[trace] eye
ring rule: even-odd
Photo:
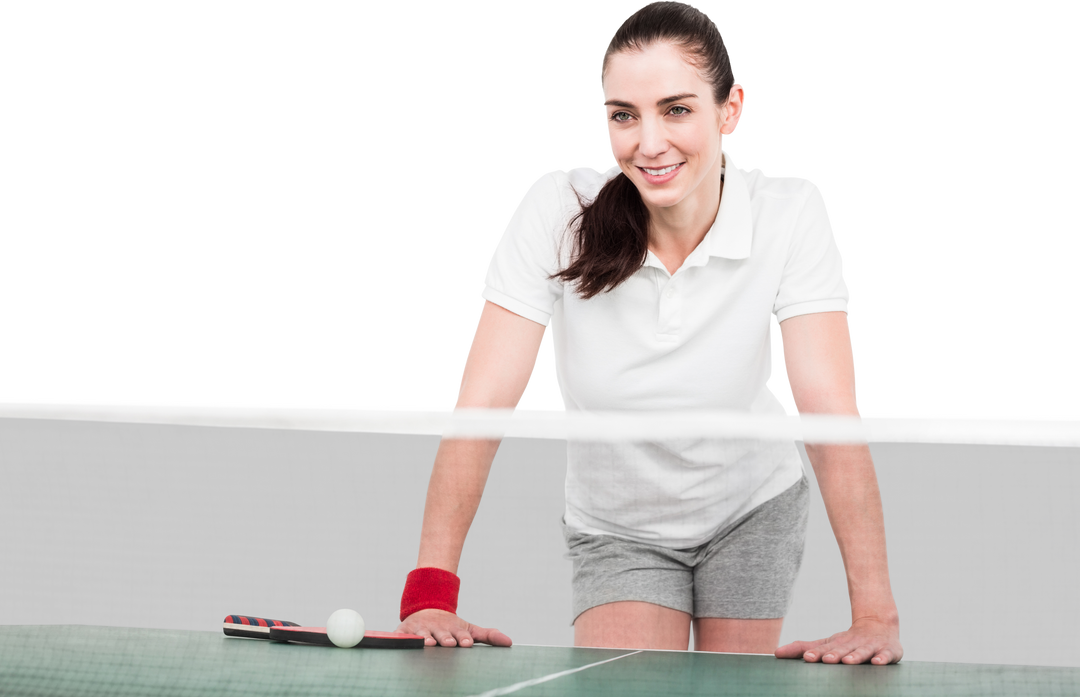
[[[611,121],[615,121],[617,123],[625,123],[630,119],[621,119],[618,117],[622,116],[629,117],[630,115],[624,111],[617,111],[611,115]],[[673,116],[684,117],[691,111],[685,107],[672,107],[671,111],[678,109],[682,109],[687,113],[677,113]]]
[[[633,118],[626,112],[619,111],[621,112],[616,112],[611,116],[611,120],[618,122],[625,122]]]
[[[680,116],[691,113],[688,108],[681,106],[676,106],[671,109],[670,113],[676,116]],[[681,111],[676,112],[680,109]]]

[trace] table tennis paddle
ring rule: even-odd
[[[333,646],[324,627],[301,627],[297,623],[249,616],[228,615],[223,622],[223,631],[225,635],[274,640],[272,641],[302,643],[326,646]],[[424,648],[424,637],[405,633],[368,631],[356,648]]]

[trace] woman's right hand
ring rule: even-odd
[[[464,648],[471,647],[475,641],[495,646],[511,646],[512,640],[497,629],[489,629],[470,624],[455,614],[438,609],[425,609],[416,612],[406,618],[395,631],[423,636],[427,647],[439,645],[446,647],[460,646]]]

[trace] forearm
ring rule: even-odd
[[[806,449],[815,473],[828,516],[844,562],[852,608],[852,621],[868,616],[891,622],[898,622],[898,615],[889,580],[883,511],[876,475],[868,445],[807,445]]]
[[[456,574],[466,537],[480,502],[493,459],[500,443],[499,440],[442,439],[435,460],[427,494],[417,567],[438,567]]]

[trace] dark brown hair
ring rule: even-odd
[[[570,220],[573,244],[572,262],[567,268],[550,276],[566,282],[577,281],[576,291],[584,300],[612,290],[634,274],[643,264],[647,254],[649,213],[635,185],[623,172],[605,184],[591,202],[587,202],[576,192],[582,210]],[[609,59],[617,53],[642,50],[657,42],[671,43],[680,49],[686,58],[712,86],[716,104],[724,105],[735,82],[726,49],[716,26],[706,15],[691,6],[677,2],[653,2],[629,17],[616,32],[604,56],[602,76],[606,73]]]

